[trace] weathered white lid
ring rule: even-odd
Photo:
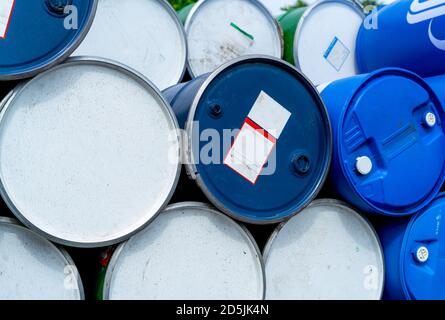
[[[14,220],[0,217],[0,300],[79,300],[84,298],[83,287],[77,270],[69,255],[63,250],[59,249],[39,235],[17,224]]]
[[[162,90],[177,83],[182,79],[185,69],[187,52],[185,35],[183,27],[172,7],[164,0],[99,0],[97,11],[93,24],[87,36],[72,56],[96,56],[114,60],[123,63],[140,72]]]
[[[294,58],[297,67],[316,85],[355,75],[358,73],[355,56],[356,37],[364,18],[364,14],[361,8],[353,2],[348,0],[320,0],[315,3],[306,10],[298,25],[294,42]]]
[[[108,267],[105,282],[105,298],[110,299],[212,299],[241,299],[262,299],[264,294],[264,280],[262,264],[258,248],[247,231],[228,217],[201,203],[181,203],[170,206],[163,212],[143,231],[134,236],[115,251]]]
[[[383,289],[384,271],[383,258],[380,243],[374,230],[370,224],[356,212],[337,201],[328,199],[314,201],[309,207],[279,227],[268,242],[264,253],[267,284],[266,299],[298,299],[319,300],[380,299]]]
[[[226,62],[243,55],[254,54],[263,54],[281,58],[283,49],[282,43],[281,30],[276,21],[267,9],[257,0],[199,0],[189,13],[185,26],[187,36],[189,53],[188,58],[188,68],[191,75],[196,76],[213,71]]]
[[[56,242],[68,245],[83,247],[101,246],[119,242],[146,225],[168,202],[175,188],[180,171],[179,152],[180,144],[177,130],[177,123],[171,110],[155,87],[139,76],[116,64],[84,58],[72,60],[36,77],[14,92],[3,110],[0,121],[0,191],[7,204],[22,222]]]

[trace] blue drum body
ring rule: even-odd
[[[325,87],[321,94],[329,113],[333,128],[334,146],[332,165],[329,182],[330,190],[365,212],[381,214],[389,216],[401,216],[414,214],[429,204],[439,192],[445,177],[445,134],[443,125],[445,116],[437,97],[428,85],[419,76],[401,69],[383,69],[373,73],[353,77],[334,82]]]
[[[445,111],[445,75],[440,75],[442,76],[438,76],[427,78],[425,80],[431,87],[435,92],[439,99],[442,105],[442,107]]]
[[[5,0],[2,8],[0,23],[0,80],[16,80],[31,77],[63,61],[74,51],[84,38],[92,23],[97,5],[97,0],[35,0],[31,1],[13,0]]]
[[[308,80],[290,64],[280,60],[264,56],[252,56],[234,60],[224,65],[213,73],[201,76],[187,83],[178,85],[164,91],[164,95],[171,105],[178,119],[179,125],[186,129],[185,148],[187,173],[197,184],[211,202],[223,212],[239,220],[254,224],[270,224],[282,221],[297,213],[309,204],[319,192],[327,175],[331,158],[332,140],[329,118],[322,101],[317,92]],[[258,158],[251,162],[251,152],[244,154],[240,145],[245,138],[246,148],[266,142],[268,150],[256,149]],[[212,158],[210,162],[202,159],[204,153]],[[252,171],[260,169],[260,174],[252,176]],[[214,143],[215,148],[209,150],[209,142]],[[232,162],[238,156],[240,164]]]
[[[445,73],[445,30],[445,0],[431,0],[427,1],[409,0],[401,0],[379,9],[377,19],[379,26],[375,29],[370,28],[366,23],[362,25],[357,39],[356,54],[359,71],[365,73],[386,67],[398,67],[413,71],[422,76],[428,77]]]
[[[384,299],[393,300],[445,300],[445,266],[444,253],[445,243],[443,218],[444,220],[445,198],[442,193],[425,209],[416,215],[399,219],[387,219],[376,224],[383,248],[385,259],[385,286]]]

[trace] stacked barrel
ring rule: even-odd
[[[275,18],[263,0],[200,0],[177,12],[164,0],[42,0],[29,2],[6,0],[0,6],[0,90],[2,97],[0,119],[0,193],[5,204],[0,219],[0,299],[201,299],[238,300],[315,299],[352,300],[389,299],[436,300],[445,298],[443,219],[445,201],[441,189],[445,180],[445,44],[445,1],[419,2],[404,0],[371,8],[349,0],[321,0],[306,7],[289,9]]]

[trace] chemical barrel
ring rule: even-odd
[[[188,70],[192,78],[213,71],[226,62],[244,55],[255,54],[269,55],[278,58],[282,58],[283,47],[281,30],[277,22],[267,9],[257,0],[200,0],[191,8],[184,8],[189,11],[185,24],[189,52],[188,57]],[[179,15],[187,14],[183,12]]]
[[[182,79],[186,67],[187,47],[184,29],[174,10],[166,0],[98,0],[98,6],[96,16],[90,31],[85,39],[73,55],[78,56],[96,56],[114,60],[127,65],[141,73],[154,83],[158,88],[163,89],[176,84]]]
[[[0,217],[0,264],[1,268],[0,279],[0,300],[80,300],[84,298],[82,283],[76,267],[68,254],[63,249],[59,248],[41,236],[25,228],[12,219]]]
[[[365,73],[386,67],[397,67],[409,70],[426,77],[444,74],[445,70],[445,27],[445,0],[431,1],[401,0],[380,8],[375,17],[377,22],[374,27],[364,24],[360,29],[357,40],[357,62],[360,72]]]
[[[444,261],[444,229],[443,224],[445,200],[445,194],[440,194],[429,206],[414,216],[400,219],[386,219],[375,224],[382,242],[385,257],[386,271],[384,299],[428,300],[445,300],[444,272],[445,268]]]
[[[185,128],[184,149],[184,161],[187,172],[213,204],[223,212],[241,221],[256,224],[269,224],[279,222],[299,212],[313,200],[323,184],[330,165],[332,145],[331,130],[327,112],[318,94],[310,82],[292,66],[284,61],[264,56],[249,56],[232,61],[222,66],[213,73],[201,76],[189,82],[165,90],[164,95],[171,104],[181,127]]]
[[[363,211],[392,216],[400,216],[414,214],[429,204],[438,193],[445,178],[445,134],[443,124],[445,116],[438,99],[431,88],[419,76],[401,69],[384,69],[372,73],[339,80],[319,88],[332,122],[334,141],[333,159],[329,186],[332,191]]]
[[[93,21],[98,0],[35,0],[31,1],[9,0],[3,0],[0,6],[0,80],[13,80],[31,77],[65,60],[79,45],[86,35]]]
[[[169,206],[147,228],[119,246],[112,255],[103,274],[98,298],[116,300],[153,300],[163,299],[174,300],[263,300],[265,287],[264,272],[260,251],[248,231],[223,214],[202,203],[186,202]]]
[[[315,201],[300,213],[278,227],[269,240],[264,252],[265,266],[267,283],[266,299],[275,300],[293,299],[298,300],[371,300],[380,299],[383,291],[384,272],[383,255],[380,243],[376,233],[371,224],[358,213],[345,204],[336,200],[323,199]]]
[[[16,89],[6,102],[0,117],[0,193],[11,210],[25,225],[58,243],[71,246],[84,247],[106,246],[126,239],[146,225],[166,206],[175,188],[180,172],[180,143],[175,116],[157,89],[144,78],[125,67],[109,61],[87,58],[72,59],[40,75]]]
[[[357,34],[364,17],[363,9],[354,2],[349,0],[320,0],[308,7],[294,9],[287,12],[278,18],[284,32],[285,46],[284,56],[287,61],[293,64],[299,69],[316,85],[358,74],[355,55],[355,47]]]

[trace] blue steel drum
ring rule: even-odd
[[[361,27],[358,35],[356,49],[357,62],[360,72],[365,73],[386,67],[398,67],[413,71],[422,76],[428,77],[445,73],[445,0],[430,0],[426,1],[414,0],[401,0],[380,8],[376,17],[377,25],[365,22]]]
[[[98,0],[1,0],[0,7],[0,80],[16,80],[31,77],[63,61],[76,49],[86,35],[93,21]]]
[[[327,175],[331,159],[332,139],[329,118],[319,94],[308,80],[290,64],[272,57],[260,56],[250,56],[230,61],[211,74],[201,76],[189,82],[168,89],[163,92],[176,114],[180,125],[186,130],[185,149],[185,164],[189,177],[194,180],[210,201],[223,212],[239,220],[254,224],[269,224],[279,222],[299,212],[310,203],[318,193]]]
[[[377,231],[380,237],[384,252],[386,273],[384,299],[399,300],[403,299],[412,300],[445,300],[445,232],[443,220],[445,216],[445,194],[440,194],[425,210],[409,218],[395,219],[387,219],[376,224]]]
[[[400,216],[414,214],[429,204],[438,193],[445,179],[445,137],[444,126],[445,116],[437,97],[429,86],[418,75],[401,69],[384,69],[372,73],[353,77],[333,82],[323,89],[321,94],[329,113],[333,125],[334,147],[332,165],[329,182],[331,190],[363,211],[391,216]]]

